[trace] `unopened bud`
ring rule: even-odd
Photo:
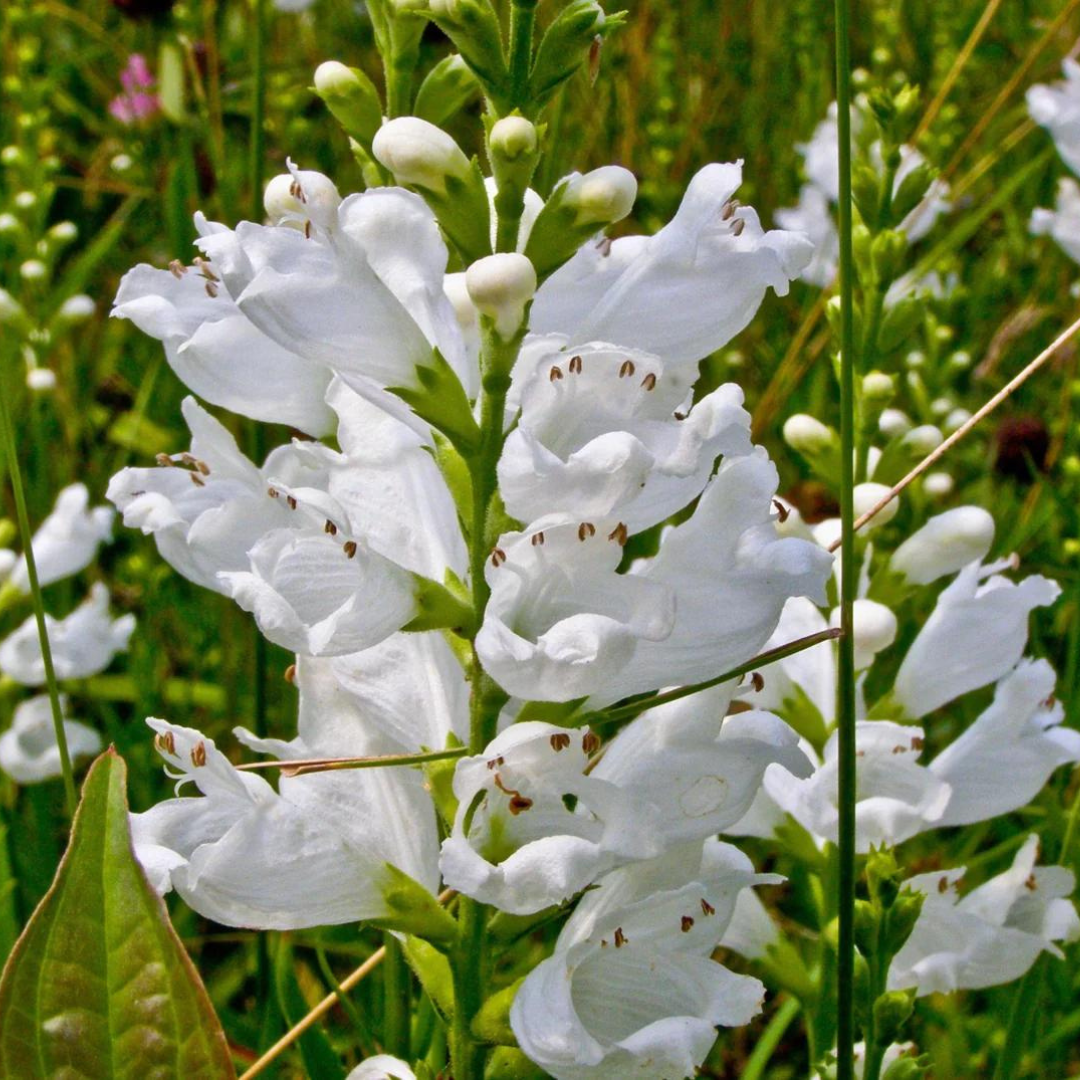
[[[22,305],[7,290],[0,287],[0,325],[22,319],[26,316]]]
[[[950,433],[954,432],[970,419],[972,414],[967,409],[961,408],[954,408],[949,412],[944,421],[944,430]]]
[[[382,121],[382,110],[380,98],[374,84],[362,71],[347,66],[337,61],[328,61],[319,65],[314,74],[314,89],[347,134],[369,149]]]
[[[372,150],[374,157],[393,174],[399,183],[428,189],[441,195],[446,193],[446,179],[452,176],[464,181],[470,170],[469,161],[453,138],[440,128],[417,117],[399,117],[384,124],[374,136]]]
[[[537,288],[537,278],[532,263],[523,255],[515,253],[499,253],[478,260],[469,266],[466,272],[466,286],[470,299],[479,311],[494,320],[496,332],[505,340],[512,337],[522,326],[526,306],[531,300]]]
[[[912,1014],[916,989],[902,991],[889,991],[883,994],[873,1004],[874,1030],[880,1042],[887,1045],[896,1041],[904,1025]]]
[[[994,519],[986,510],[975,506],[961,506],[935,516],[899,546],[893,554],[890,563],[892,570],[901,575],[912,585],[926,585],[945,575],[954,573],[969,563],[983,559],[989,551],[994,537]]]
[[[796,414],[788,418],[783,427],[783,438],[792,448],[801,453],[812,454],[826,450],[834,443],[834,435],[830,428],[808,414]]]
[[[938,471],[925,474],[923,481],[923,489],[926,494],[936,499],[946,498],[953,490],[955,485],[951,475],[942,471]]]
[[[489,138],[489,145],[493,157],[498,157],[508,162],[530,157],[536,153],[539,143],[538,134],[535,125],[522,116],[509,116],[499,120],[492,126]]]
[[[876,506],[890,493],[891,489],[887,485],[871,482],[866,482],[855,487],[853,493],[854,509],[857,517],[869,512]],[[899,508],[898,500],[894,497],[866,524],[865,528],[870,529],[885,524],[894,518]]]
[[[877,654],[890,646],[895,640],[898,624],[895,614],[885,605],[868,599],[856,599],[853,606],[855,665],[857,672],[869,668]],[[830,625],[837,628],[840,624],[840,609],[836,608],[831,614]]]
[[[38,281],[43,280],[46,276],[48,271],[46,265],[41,261],[37,259],[30,259],[22,263],[19,268],[20,275],[27,281]]]
[[[56,387],[56,375],[52,369],[40,367],[33,367],[28,370],[26,376],[26,384],[29,389],[35,392],[48,392]]]
[[[879,420],[879,430],[887,437],[892,438],[904,435],[912,429],[912,421],[901,409],[888,408],[883,411]]]
[[[873,371],[864,376],[862,383],[862,390],[864,398],[868,405],[882,407],[890,401],[895,393],[895,382],[892,376],[879,371]]]
[[[82,322],[92,317],[96,310],[96,306],[92,298],[85,294],[74,294],[65,300],[61,305],[57,314],[62,321],[71,324]]]
[[[567,182],[563,198],[566,205],[577,211],[576,225],[605,225],[612,224],[625,218],[633,208],[637,193],[637,180],[630,171],[619,166],[610,165],[600,167],[585,174],[572,176]]]
[[[940,445],[943,439],[940,429],[933,425],[921,425],[908,432],[903,438],[903,445],[912,453],[918,455],[925,455],[930,453]]]

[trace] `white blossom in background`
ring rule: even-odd
[[[530,972],[515,997],[509,1020],[522,1051],[556,1080],[655,1080],[656,1076],[693,1076],[716,1039],[716,1027],[745,1024],[761,1010],[765,988],[754,978],[733,973],[708,958],[724,934],[742,888],[777,881],[776,875],[755,874],[747,857],[728,845],[713,841],[676,847],[659,859],[614,871],[581,900],[560,934],[553,955]]]
[[[85,678],[101,672],[110,664],[117,653],[125,651],[135,626],[135,617],[129,613],[113,621],[109,614],[109,596],[107,588],[102,583],[94,583],[88,598],[65,618],[58,620],[47,614],[45,619],[56,675],[59,680]],[[0,672],[26,686],[39,686],[45,683],[45,670],[35,617],[30,616],[0,644]]]
[[[907,881],[906,886],[925,895],[922,911],[911,934],[894,959],[888,974],[888,989],[916,988],[919,996],[935,992],[946,993],[962,989],[979,989],[1012,981],[1022,976],[1044,951],[1062,957],[1058,943],[1080,939],[1080,918],[1070,899],[1075,884],[1073,872],[1059,866],[1037,867],[1038,837],[1032,834],[1016,855],[1012,867],[959,899],[958,886],[966,871],[960,869],[921,874]]]
[[[1063,177],[1058,182],[1054,209],[1037,208],[1032,211],[1029,226],[1030,233],[1036,236],[1049,235],[1073,261],[1080,263],[1080,186],[1073,178]]]
[[[1062,60],[1063,81],[1049,85],[1037,84],[1028,89],[1026,96],[1029,113],[1036,122],[1048,130],[1062,159],[1074,173],[1080,175],[1080,65],[1069,56]]]
[[[39,584],[43,587],[78,573],[92,562],[100,545],[111,539],[114,512],[106,507],[89,508],[90,496],[85,484],[75,483],[65,488],[58,494],[54,507],[33,536],[32,545]],[[28,594],[30,586],[25,557],[19,556],[10,573],[10,581],[23,592]]]
[[[387,1054],[379,1054],[365,1060],[348,1074],[346,1080],[416,1080],[415,1073],[406,1063],[397,1058]]]
[[[975,506],[962,506],[944,512],[931,518],[897,547],[890,557],[889,568],[914,585],[927,585],[945,575],[956,573],[968,564],[982,561],[988,554],[993,541],[995,529],[993,518],[986,510]]]
[[[195,730],[151,718],[156,746],[179,787],[193,781],[203,797],[174,797],[130,818],[135,852],[159,894],[174,888],[194,910],[225,925],[272,929],[292,929],[378,918],[391,914],[385,893],[394,883],[394,867],[432,891],[438,887],[435,811],[419,774],[406,769],[367,769],[281,776],[276,789],[259,774],[237,770],[211,741]],[[321,745],[317,730],[295,749]],[[355,729],[353,748],[368,748],[361,729]],[[312,719],[313,725],[333,719],[325,713]],[[349,744],[336,749],[348,755]]]
[[[0,737],[0,768],[19,784],[33,784],[60,776],[62,772],[59,748],[57,744],[50,699],[47,695],[39,695],[20,702],[15,709],[11,725]],[[72,761],[97,754],[102,749],[102,739],[98,733],[82,722],[66,718],[67,706],[66,699],[61,699],[62,713],[65,717],[63,723],[69,755]]]

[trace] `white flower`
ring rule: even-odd
[[[194,910],[225,925],[273,929],[292,929],[386,917],[390,912],[385,895],[396,867],[429,890],[437,888],[437,836],[433,808],[420,775],[405,768],[378,768],[281,776],[277,792],[262,776],[237,770],[214,745],[197,731],[154,719],[147,722],[158,733],[154,743],[180,783],[194,781],[203,798],[176,797],[131,818],[134,851],[159,893],[173,887]],[[352,741],[335,747],[342,757],[370,746],[357,731]]]
[[[126,651],[135,623],[134,615],[128,614],[114,621],[109,618],[109,596],[107,588],[102,583],[95,583],[87,600],[62,620],[46,615],[45,620],[57,679],[85,678],[103,671],[118,652]],[[32,615],[0,644],[0,671],[16,681],[29,686],[39,686],[45,683],[45,672],[36,622]]]
[[[1060,958],[1063,954],[1054,942],[1080,939],[1080,919],[1072,902],[1067,899],[1074,889],[1074,873],[1060,866],[1036,867],[1038,836],[1031,835],[1016,855],[1012,867],[958,900],[957,887],[965,872],[964,868],[919,875],[907,881],[907,886],[926,895],[922,911],[911,934],[889,968],[888,987],[893,990],[915,987],[920,996],[933,992],[947,993],[962,989],[979,989],[1009,982],[1023,975],[1044,950]]]
[[[952,796],[938,825],[962,825],[985,820],[1026,805],[1042,788],[1059,765],[1080,762],[1080,732],[1061,726],[1065,710],[1052,697],[1055,675],[1046,660],[1025,660],[996,685],[993,703],[969,727],[930,763],[929,770],[952,787]]]
[[[947,783],[916,761],[923,747],[923,729],[884,721],[859,721],[856,726],[856,851],[866,854],[872,846],[892,846],[936,825],[945,811],[952,791]],[[838,738],[835,731],[826,744],[822,764],[808,779],[797,779],[782,764],[770,765],[765,773],[764,786],[772,800],[811,833],[837,843],[839,824],[838,774]]]
[[[598,739],[587,732],[574,731],[531,720],[512,725],[495,738],[481,755],[459,760],[454,775],[454,794],[459,804],[451,836],[443,844],[440,866],[446,884],[471,897],[513,914],[525,914],[561,903],[596,880],[604,872],[627,861],[654,857],[662,848],[646,817],[636,813],[634,794],[584,772]]]
[[[814,256],[799,275],[800,279],[819,288],[828,287],[835,280],[839,262],[839,236],[833,218],[828,194],[813,183],[801,186],[798,206],[777,210],[774,216],[777,224],[783,229],[805,233],[814,245]]]
[[[272,340],[253,325],[237,306],[233,293],[210,262],[199,260],[192,268],[176,263],[171,270],[159,270],[141,263],[122,278],[112,315],[130,320],[144,332],[163,342],[167,361],[185,385],[211,403],[253,419],[289,424],[317,437],[331,430],[333,418],[323,398],[331,374]],[[225,231],[221,225],[207,223],[200,213],[195,222],[203,238]]]
[[[618,518],[632,534],[666,519],[694,499],[706,485],[719,455],[750,453],[749,416],[742,407],[743,393],[733,383],[717,388],[691,408],[687,381],[678,369],[669,372],[656,356],[599,342],[577,347],[568,355],[554,339],[548,352],[539,352],[540,339],[532,341],[529,360],[534,365],[519,387],[521,411],[518,423],[507,436],[499,466],[500,491],[510,515],[527,522],[561,511],[584,520]]]
[[[770,287],[779,295],[786,295],[790,281],[811,258],[811,244],[802,236],[781,231],[763,232],[754,210],[730,202],[741,181],[741,163],[708,165],[693,178],[673,220],[652,237],[631,236],[584,246],[542,285],[532,306],[531,329],[539,333],[565,333],[573,344],[593,341],[625,342],[674,364],[696,362],[722,346],[747,325]]]
[[[271,178],[264,191],[264,208],[273,225],[287,225],[309,234],[313,229],[332,230],[336,223],[337,209],[342,200],[335,184],[323,174],[314,171],[298,169],[291,160],[287,159],[288,172]]]
[[[751,960],[764,960],[781,939],[778,927],[752,887],[746,887],[739,893],[730,922],[720,942],[721,946]]]
[[[1065,81],[1049,85],[1035,85],[1029,88],[1026,96],[1029,112],[1034,120],[1049,131],[1060,155],[1066,164],[1075,173],[1080,174],[1080,64],[1068,57],[1061,62]]]
[[[798,745],[797,734],[774,715],[753,710],[724,717],[734,686],[730,683],[645,712],[615,736],[590,776],[609,782],[631,795],[666,845],[704,839],[725,831],[743,818],[760,789],[765,769],[775,761],[797,776],[808,776],[814,767]]]
[[[993,541],[995,528],[993,517],[984,509],[974,506],[961,506],[932,517],[893,552],[889,562],[890,568],[914,585],[926,585],[945,575],[955,573],[970,563],[981,561],[988,553]]]
[[[88,566],[95,556],[99,545],[111,538],[114,511],[104,506],[88,510],[89,492],[83,483],[75,483],[63,489],[57,497],[54,508],[34,534],[32,546],[39,583],[42,587],[71,576]],[[21,556],[11,572],[11,581],[25,594],[30,588],[25,557]]]
[[[365,1060],[348,1074],[347,1080],[416,1080],[415,1073],[404,1061],[387,1054],[379,1054]]]
[[[1064,177],[1059,179],[1054,210],[1039,208],[1033,210],[1029,226],[1032,235],[1049,235],[1073,261],[1080,262],[1080,186],[1073,178]]]
[[[704,492],[692,517],[666,534],[658,555],[630,573],[616,574],[625,527],[609,522],[536,521],[527,532],[505,535],[487,573],[493,591],[476,645],[485,666],[508,692],[529,699],[560,701],[591,695],[594,706],[658,687],[706,680],[752,657],[773,631],[787,597],[802,594],[820,595],[832,558],[802,539],[777,539],[772,502],[778,475],[762,449],[750,455],[725,459]]]
[[[726,929],[740,891],[748,885],[779,881],[774,875],[755,875],[748,859],[732,847],[713,841],[704,846],[684,845],[658,860],[617,870],[581,900],[560,935],[553,954],[526,977],[511,1007],[511,1025],[522,1051],[556,1080],[651,1080],[694,1075],[715,1041],[717,1026],[744,1025],[760,1011],[765,989],[758,980],[733,973],[708,958]]]
[[[0,736],[0,768],[20,784],[38,783],[61,775],[61,763],[49,696],[40,695],[21,702],[15,709],[11,727]],[[65,718],[63,723],[69,755],[72,761],[98,753],[102,747],[102,739],[96,731],[83,723]],[[62,714],[66,714],[67,706],[66,699],[61,699]]]
[[[940,595],[936,607],[909,649],[898,672],[893,693],[894,698],[909,718],[917,719],[961,695],[999,679],[1020,661],[1026,643],[1028,615],[1034,608],[1054,603],[1061,590],[1055,582],[1034,574],[1015,584],[995,572],[1008,564],[994,564],[985,567],[977,562],[966,565]]]

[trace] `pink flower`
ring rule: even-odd
[[[109,103],[109,113],[126,126],[148,119],[160,110],[160,103],[156,94],[150,92],[156,83],[144,57],[140,54],[131,54],[127,64],[119,76],[124,91]]]

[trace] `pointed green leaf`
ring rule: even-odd
[[[150,887],[132,853],[126,797],[126,766],[111,749],[99,757],[86,778],[69,845],[53,883],[22,934],[0,977],[0,1076],[36,1080],[81,1076],[102,1080],[138,1080],[150,1076],[163,1080],[219,1080],[235,1076],[223,1033],[195,969],[170,924],[163,904]]]

